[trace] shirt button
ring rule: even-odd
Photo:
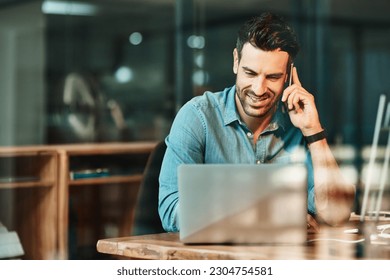
[[[262,161],[258,160],[257,159],[256,164],[261,164],[261,162]]]
[[[252,136],[252,133],[251,132],[247,132],[247,136],[250,137]]]

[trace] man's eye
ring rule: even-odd
[[[272,81],[276,81],[280,79],[282,77],[278,76],[269,76],[268,79]]]
[[[256,74],[252,72],[246,72],[244,73],[248,76],[253,76]]]

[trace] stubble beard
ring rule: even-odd
[[[276,110],[277,104],[278,103],[273,100],[270,101],[270,106],[263,107],[257,108],[252,107],[246,99],[252,99],[247,95],[255,95],[250,93],[250,90],[245,91],[242,91],[240,87],[236,85],[236,94],[239,101],[242,109],[247,116],[253,118],[261,119],[269,115],[274,113]],[[269,98],[273,98],[274,94],[275,93],[268,93],[269,97]]]

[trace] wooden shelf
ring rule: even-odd
[[[115,143],[52,145],[8,147],[0,147],[0,176],[3,180],[0,184],[0,221],[10,229],[18,233],[25,252],[24,259],[69,259],[68,235],[70,230],[69,217],[71,209],[69,209],[70,198],[72,194],[77,196],[76,200],[88,198],[86,206],[82,200],[76,207],[83,219],[96,224],[89,228],[76,229],[80,232],[84,232],[86,236],[100,238],[99,232],[104,231],[104,221],[96,220],[96,213],[109,216],[109,223],[117,220],[118,233],[130,232],[132,225],[132,219],[138,191],[138,187],[142,179],[142,172],[149,155],[156,145],[156,142],[135,142],[131,143]],[[112,175],[105,177],[70,180],[70,170],[77,170],[80,166],[94,169],[96,164],[109,165],[110,169],[115,171],[123,169],[134,174],[130,175]],[[120,199],[118,203],[107,200],[115,193]],[[104,203],[111,205],[108,209],[109,213],[104,214],[106,207]],[[11,182],[4,181],[9,177]],[[95,245],[97,240],[90,241]],[[80,186],[93,186],[80,188]],[[113,217],[113,212],[118,216]],[[12,181],[20,179],[24,181]]]
[[[115,184],[130,183],[139,183],[142,179],[142,174],[135,174],[137,175],[117,176],[112,176],[96,178],[81,179],[71,180],[69,182],[69,186],[91,185]]]
[[[26,188],[45,187],[52,187],[55,183],[55,181],[51,181],[53,180],[49,181],[41,181],[23,182],[18,182],[4,183],[0,183],[0,189],[5,189],[22,188]]]
[[[19,236],[24,252],[23,259],[55,259],[58,246],[58,229],[57,225],[58,211],[57,205],[58,201],[58,154],[54,151],[47,149],[43,146],[36,147],[0,147],[0,169],[2,181],[0,184],[0,221],[13,231],[16,231]]]

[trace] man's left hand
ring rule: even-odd
[[[320,123],[318,113],[314,100],[314,96],[310,93],[304,88],[302,86],[298,76],[296,67],[293,68],[292,79],[293,83],[284,90],[282,97],[282,102],[286,102],[289,113],[290,118],[294,126],[295,126],[301,130],[304,136],[307,136],[315,134],[323,130]]]

